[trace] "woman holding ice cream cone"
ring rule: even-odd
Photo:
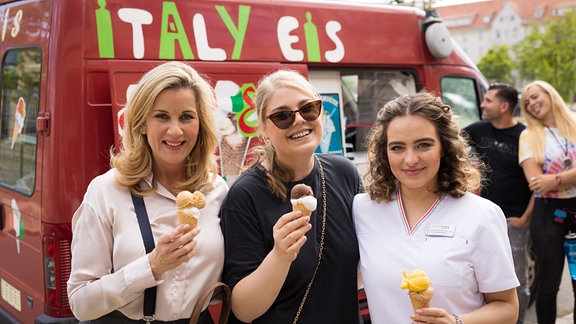
[[[500,208],[490,201],[471,193],[480,184],[480,173],[469,163],[465,141],[461,136],[450,107],[430,93],[423,92],[394,99],[379,111],[376,124],[370,137],[368,151],[369,168],[364,178],[367,193],[356,195],[353,206],[353,214],[360,250],[360,269],[368,300],[372,323],[422,323],[500,323],[515,323],[518,315],[518,302],[515,288],[519,285],[514,269],[505,218]]]
[[[321,141],[324,114],[319,94],[303,76],[293,71],[281,70],[267,76],[260,82],[255,95],[256,108],[265,145],[257,149],[253,165],[237,178],[232,186],[221,210],[222,228],[225,240],[225,263],[222,278],[232,289],[232,311],[230,323],[361,323],[357,295],[357,274],[358,248],[351,217],[352,199],[361,189],[361,180],[355,167],[345,157],[313,154]],[[318,206],[309,208],[309,214],[292,210],[291,198],[299,199],[305,207],[312,193]],[[292,188],[302,183],[311,188],[302,188],[302,194],[291,195]]]
[[[128,323],[132,320],[154,319],[154,323],[189,323],[192,311],[203,290],[219,280],[224,258],[223,238],[220,230],[218,212],[227,190],[226,182],[217,174],[214,154],[218,141],[211,113],[215,105],[213,91],[209,84],[189,65],[179,62],[169,62],[152,69],[144,75],[127,101],[123,141],[118,153],[111,152],[111,170],[93,179],[89,185],[83,201],[72,219],[72,267],[68,285],[68,293],[72,311],[79,320],[94,323]],[[198,227],[188,232],[189,225],[178,225],[176,195],[183,190],[203,192],[206,202],[201,211]],[[211,323],[210,314],[205,310],[199,323]],[[155,291],[155,296],[148,291]]]

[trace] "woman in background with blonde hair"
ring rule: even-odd
[[[563,248],[565,236],[569,231],[576,232],[576,170],[574,166],[576,155],[576,115],[570,111],[559,93],[549,83],[542,81],[534,81],[525,87],[520,100],[522,112],[526,118],[527,127],[520,136],[519,145],[519,161],[530,187],[536,198],[530,228],[533,249],[536,255],[536,261],[538,282],[536,300],[536,311],[539,324],[555,323],[556,314],[556,301],[564,265],[565,254]],[[576,280],[571,282],[576,288]]]

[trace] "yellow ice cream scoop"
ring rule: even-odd
[[[431,300],[434,294],[434,290],[431,286],[431,281],[423,270],[414,270],[407,275],[406,271],[403,269],[403,276],[402,283],[400,287],[403,289],[409,289],[408,293],[414,312],[421,308],[425,308],[430,307]]]
[[[423,270],[412,270],[408,276],[405,270],[403,270],[403,274],[404,278],[402,280],[401,289],[409,289],[410,291],[414,291],[419,292],[428,289],[431,284],[431,281]]]

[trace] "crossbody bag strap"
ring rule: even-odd
[[[131,192],[131,195],[138,221],[144,244],[147,255],[154,249],[155,245],[146,209],[143,198]],[[154,316],[156,303],[156,296],[157,286],[152,286],[154,287],[147,288],[144,293],[144,320],[149,322],[154,320]]]
[[[221,282],[216,282],[207,287],[202,293],[197,302],[193,310],[190,320],[190,324],[197,324],[202,312],[202,309],[209,300],[209,298],[214,299],[220,299],[222,305],[218,322],[218,324],[223,324],[227,323],[231,306],[231,291],[229,287],[225,284]]]

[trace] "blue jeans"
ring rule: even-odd
[[[567,219],[562,222],[555,221],[554,210],[561,208],[567,208],[572,210],[576,210],[576,198],[568,199],[551,199],[537,198],[535,201],[533,215],[530,227],[530,233],[532,240],[532,244],[536,258],[536,263],[538,280],[536,302],[536,309],[537,319],[539,324],[554,324],[556,320],[557,310],[557,295],[561,282],[562,273],[564,269],[565,255],[563,245],[565,239],[565,235],[570,231],[576,229],[576,220],[571,220]],[[573,291],[576,291],[576,281],[572,280]]]
[[[528,286],[528,263],[527,259],[530,233],[529,232],[529,227],[520,228],[508,223],[508,235],[511,247],[513,259],[516,275],[521,285],[517,289],[519,304],[519,316],[516,324],[523,324],[527,307],[530,299],[530,290]]]

